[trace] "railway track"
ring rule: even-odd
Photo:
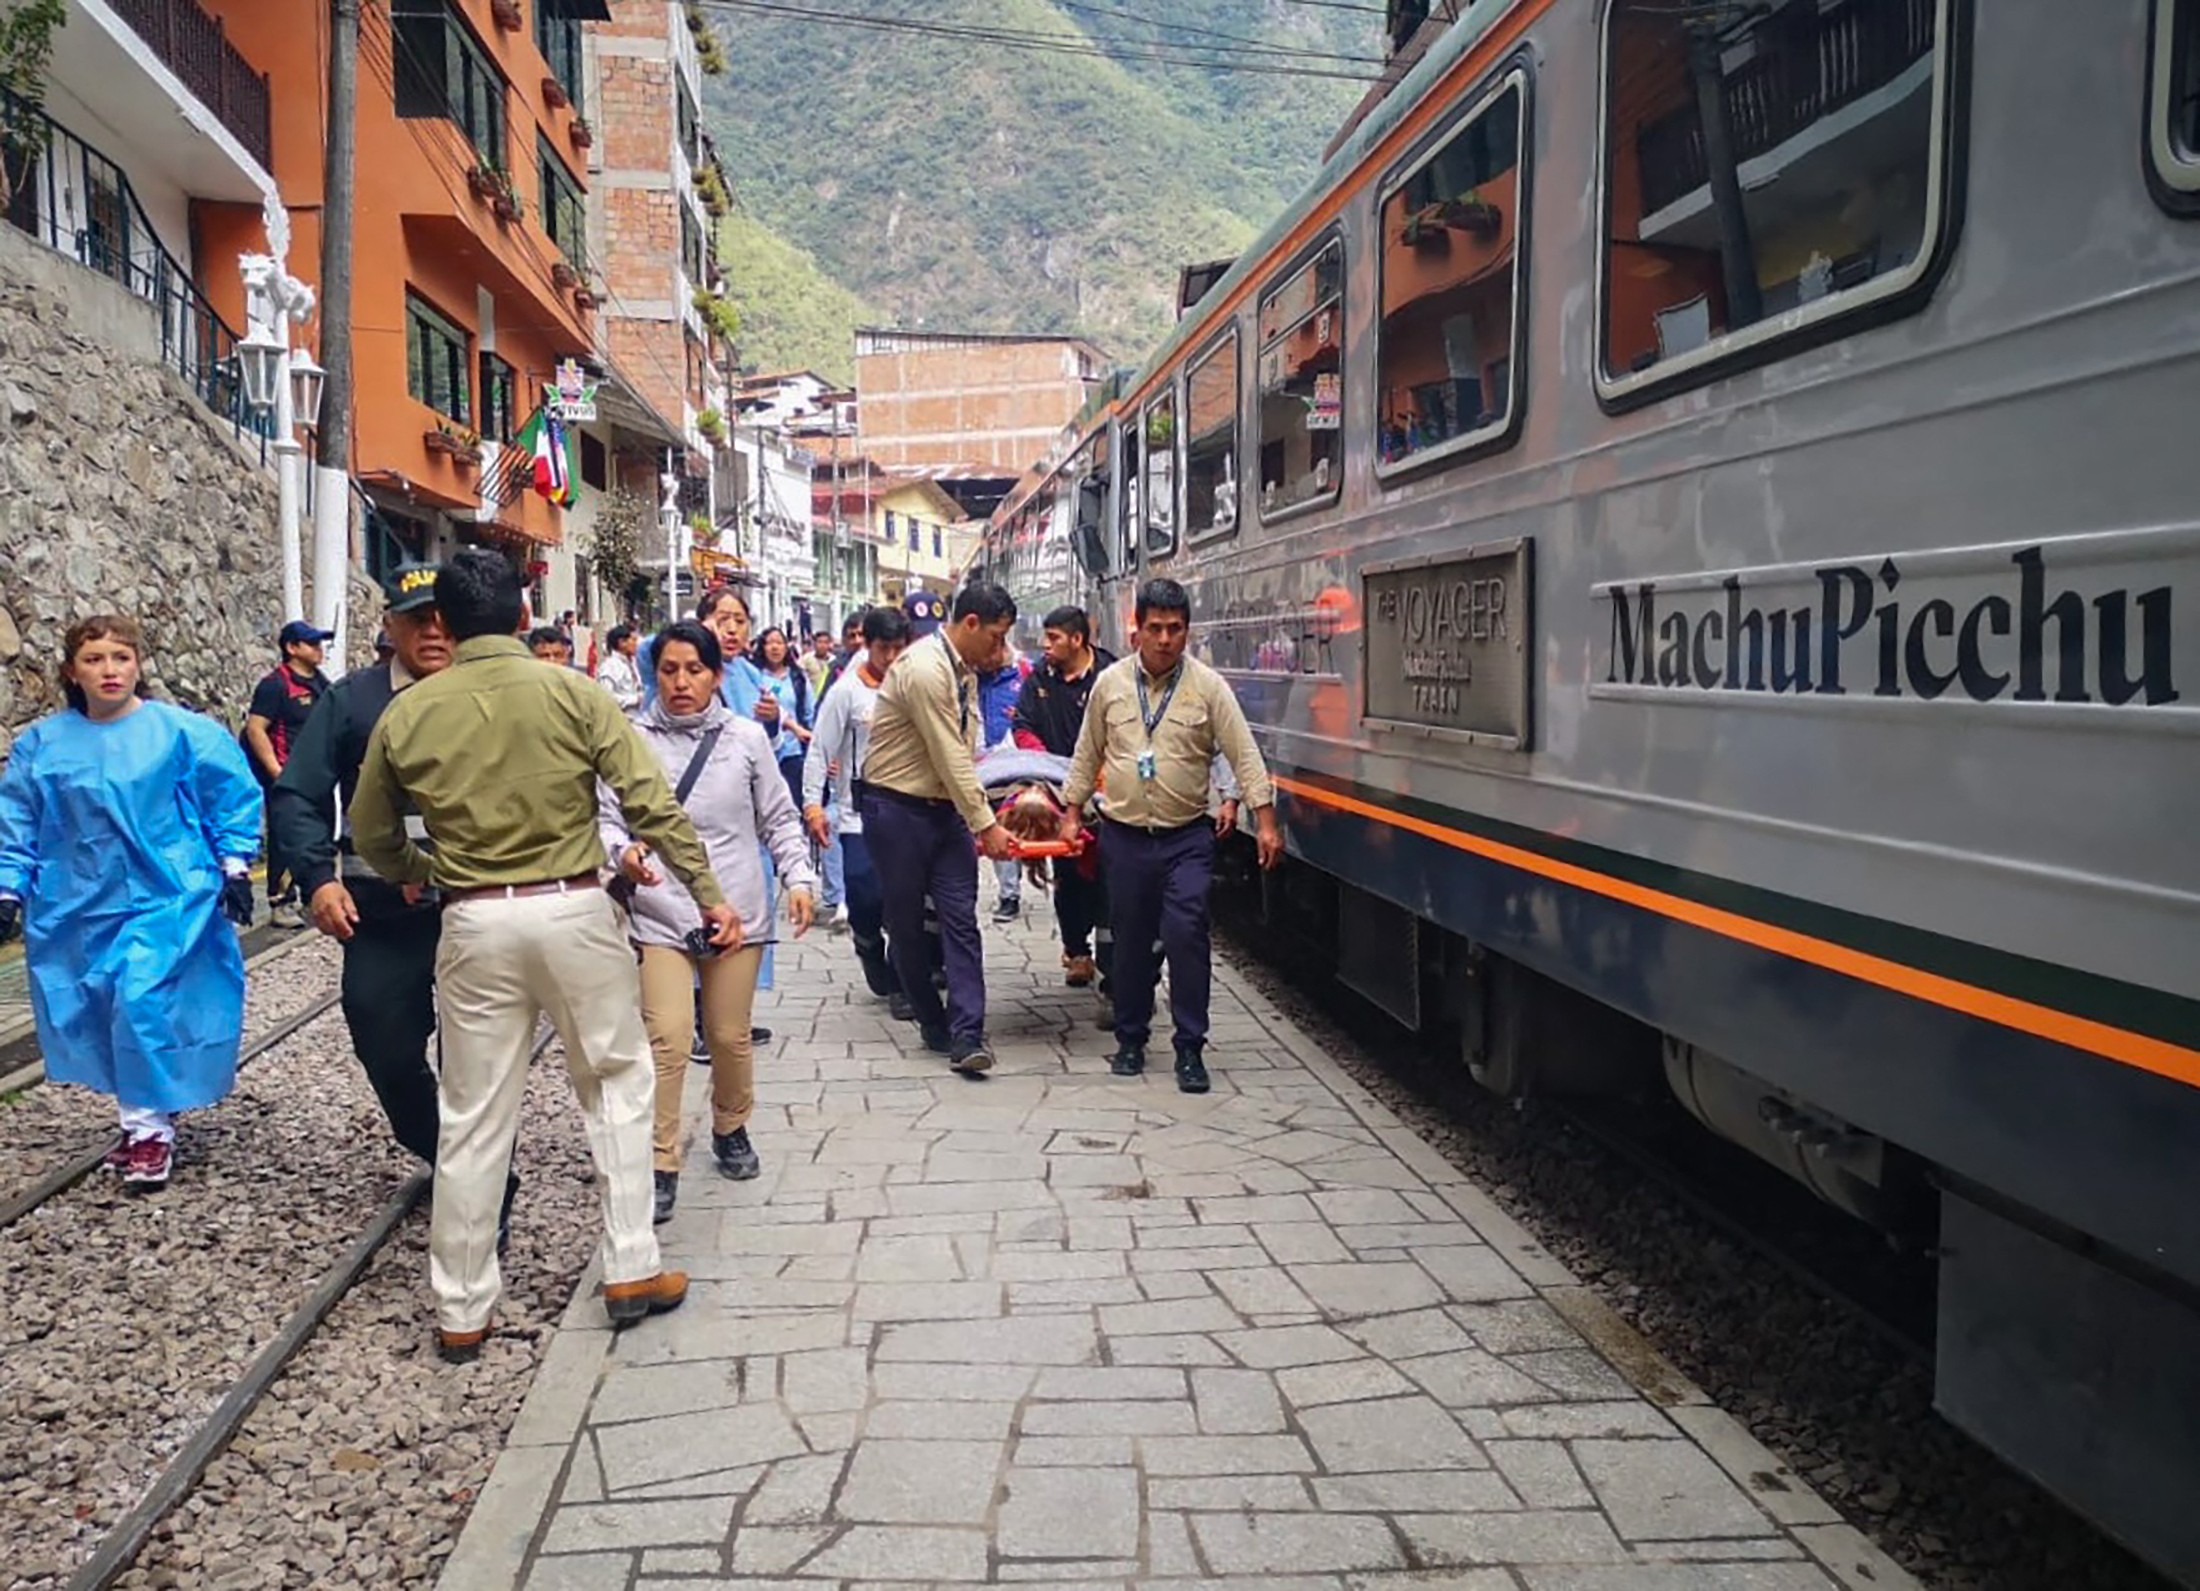
[[[165,1518],[191,1495],[255,1409],[422,1201],[431,1184],[431,1172],[412,1172],[378,1207],[343,1252],[316,1277],[279,1327],[253,1355],[126,1510],[66,1577],[54,1580],[68,1591],[108,1591],[128,1572]],[[113,1138],[109,1135],[82,1149],[0,1202],[0,1232],[41,1212],[58,1213],[56,1204],[98,1170]],[[240,1059],[240,1070],[272,1057],[338,1006],[338,992],[317,998],[249,1041]],[[539,1059],[555,1034],[546,1026],[532,1048],[530,1060]],[[189,1198],[188,1184],[164,1191],[161,1204]]]

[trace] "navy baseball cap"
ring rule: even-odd
[[[324,644],[334,638],[334,632],[320,629],[304,620],[295,620],[285,624],[279,635],[279,644],[286,646],[296,644]]]
[[[407,561],[397,566],[384,581],[386,611],[390,613],[407,613],[433,604],[435,600],[435,582],[440,570],[439,565],[427,562]]]
[[[946,620],[947,608],[943,599],[927,591],[918,590],[907,593],[902,604],[903,612],[910,622],[912,638],[921,639],[937,631]]]

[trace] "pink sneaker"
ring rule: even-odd
[[[125,1147],[125,1159],[121,1172],[124,1184],[133,1190],[150,1191],[165,1187],[170,1178],[173,1160],[173,1144],[169,1141],[150,1134],[131,1139]]]

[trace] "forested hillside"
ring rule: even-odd
[[[813,259],[885,322],[978,331],[1084,331],[1127,361],[1141,356],[1171,325],[1178,267],[1238,252],[1313,176],[1321,148],[1363,88],[1348,78],[1225,71],[1225,64],[1368,75],[1379,52],[1379,11],[1308,5],[1305,0],[896,0],[802,0],[800,17],[778,7],[708,6],[731,69],[707,84],[705,114],[733,171],[744,209]],[[819,18],[824,11],[933,28],[981,28],[1043,35],[1106,54],[1043,54],[934,33],[864,29]]]

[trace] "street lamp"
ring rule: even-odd
[[[300,424],[312,429],[318,417],[324,372],[303,349],[292,349],[289,329],[308,318],[314,306],[314,290],[288,273],[289,217],[279,198],[270,192],[262,208],[269,253],[241,255],[239,264],[245,287],[248,335],[237,344],[239,375],[246,401],[261,415],[273,411],[273,447],[277,456],[278,538],[282,576],[283,622],[304,617],[302,549],[300,542],[300,444],[295,433]],[[322,626],[339,632],[335,666],[342,672],[343,571],[339,560],[317,606],[332,616]]]
[[[309,431],[316,431],[326,373],[309,352],[301,348],[292,352],[289,373],[293,419],[297,426]]]

